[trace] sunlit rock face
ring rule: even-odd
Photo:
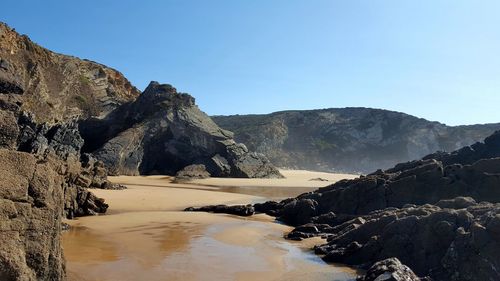
[[[208,173],[213,176],[232,177],[281,177],[278,171],[271,164],[264,155],[251,152],[242,144],[237,143],[233,140],[231,132],[221,129],[204,113],[196,106],[194,98],[187,94],[179,93],[170,85],[151,82],[144,92],[133,102],[124,105],[116,109],[105,119],[88,119],[80,124],[82,135],[86,142],[85,150],[92,153],[108,167],[111,173],[132,175],[145,174],[174,174],[188,165],[201,164],[205,166]]]

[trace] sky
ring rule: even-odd
[[[372,107],[399,111],[452,125],[500,122],[500,1],[494,0],[287,0],[125,0],[45,1],[3,0],[0,19],[41,45],[54,51],[96,61],[119,70],[137,87],[143,90],[151,80],[171,84],[180,91],[192,94],[201,109],[210,115],[265,113],[283,110],[341,107]]]

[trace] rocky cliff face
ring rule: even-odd
[[[232,138],[232,133],[219,128],[211,119],[196,106],[194,98],[186,94],[179,93],[172,86],[155,82],[151,82],[145,91],[133,102],[125,104],[109,114],[107,118],[101,119],[93,118],[80,122],[80,130],[85,141],[84,150],[93,154],[97,159],[102,160],[113,174],[137,175],[142,174],[174,174],[185,167],[194,164],[202,164],[212,176],[227,177],[281,177],[279,173],[269,162],[265,156],[250,152],[244,145],[236,143]]]
[[[46,161],[39,161],[34,155],[26,153],[0,149],[0,165],[2,172],[0,176],[0,238],[2,242],[0,246],[0,280],[64,280],[64,261],[60,241],[61,224],[64,202],[64,192],[65,184],[61,163]]]
[[[303,111],[290,111],[278,112],[266,115],[251,115],[217,116],[212,117],[218,125],[235,133],[235,140],[246,144],[251,150],[266,154],[274,165],[282,167],[330,171],[337,171],[361,173],[368,173],[380,168],[388,168],[397,163],[418,159],[436,151],[453,151],[481,140],[500,128],[500,124],[479,125],[450,127],[440,123],[432,122],[401,113],[383,110],[364,108],[340,108]]]
[[[93,153],[97,158],[103,161],[112,174],[140,174],[163,173],[174,175],[186,166],[193,164],[203,164],[212,176],[250,177],[280,177],[279,173],[269,162],[265,156],[250,152],[245,146],[234,141],[230,132],[221,129],[194,104],[194,98],[186,94],[179,93],[171,86],[152,83],[142,95],[126,78],[117,71],[96,63],[54,53],[35,44],[26,36],[21,36],[4,24],[0,24],[0,93],[1,119],[0,142],[4,147],[33,153],[42,154],[49,148],[64,159],[73,153],[78,159],[81,152]]]
[[[93,195],[87,188],[118,188],[107,180],[108,167],[112,173],[134,174],[158,172],[172,174],[191,164],[199,164],[215,176],[260,177],[281,176],[264,156],[249,152],[244,145],[235,143],[230,133],[221,129],[194,105],[194,99],[188,95],[178,93],[170,86],[152,83],[142,95],[117,71],[96,63],[51,52],[32,42],[28,37],[20,35],[4,24],[0,22],[0,168],[0,239],[0,280],[61,280],[65,278],[64,261],[60,244],[61,219],[104,213],[108,206],[103,200]]]
[[[26,35],[20,35],[5,24],[0,23],[0,87],[6,92],[23,95],[18,98],[22,101],[21,110],[30,112],[37,123],[47,123],[52,124],[65,120],[91,116],[104,117],[119,105],[134,99],[139,95],[139,91],[134,87],[130,83],[122,74],[115,70],[97,63],[52,52],[34,43]]]

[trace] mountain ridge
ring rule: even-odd
[[[217,115],[211,117],[220,127],[234,132],[236,140],[247,145],[250,149],[267,155],[274,164],[280,167],[342,172],[367,173],[379,168],[387,168],[397,163],[417,159],[436,151],[452,151],[479,141],[500,128],[500,123],[451,126],[435,121],[431,121],[401,112],[363,107],[347,107],[345,108],[329,108],[313,110],[287,110],[266,114],[232,115],[227,116]]]

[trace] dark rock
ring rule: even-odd
[[[316,236],[320,233],[320,231],[316,225],[312,224],[308,224],[300,226],[299,226],[295,228],[292,232],[288,233],[285,237],[288,239],[295,240],[300,240]]]
[[[477,142],[471,146],[467,146],[453,152],[449,153],[435,153],[424,157],[424,159],[435,159],[442,162],[446,166],[453,164],[469,165],[473,164],[478,161],[484,159],[488,159],[500,157],[500,131],[496,131],[496,132],[486,138],[485,138],[484,142]]]
[[[477,205],[476,201],[473,198],[469,197],[457,197],[453,199],[443,199],[436,203],[436,206],[443,208],[460,209],[468,208],[468,207],[472,206]]]
[[[420,281],[421,279],[416,276],[411,269],[404,265],[396,258],[390,258],[375,263],[366,273],[365,275],[357,278],[357,281]]]
[[[197,208],[193,207],[186,208],[184,211],[197,212],[223,213],[228,214],[240,216],[250,216],[254,214],[255,212],[254,207],[251,205],[236,205],[232,206],[222,205],[213,205],[209,206],[206,206]]]
[[[283,205],[283,204],[273,201],[268,201],[264,203],[258,203],[254,204],[255,211],[259,213],[263,213],[268,214],[268,215],[277,217],[279,214],[278,212],[282,209]]]
[[[15,94],[19,95],[24,93],[24,89],[20,81],[19,76],[16,75],[14,70],[11,65],[7,60],[0,58],[0,94]]]
[[[51,126],[48,124],[37,124],[32,114],[21,112],[18,121],[19,132],[17,142],[18,150],[30,153],[42,155],[50,152],[55,154],[64,160],[71,156],[79,157],[84,141],[81,137],[78,130],[78,126],[75,120],[71,120],[67,122],[61,122],[55,125]]]
[[[201,164],[194,164],[185,167],[181,170],[176,173],[175,180],[178,181],[187,181],[193,179],[201,179],[210,177],[210,173],[207,172],[205,165]]]
[[[344,180],[298,197],[264,205],[256,205],[256,209],[275,214],[281,221],[298,227],[285,236],[289,239],[299,240],[314,236],[327,237],[327,244],[315,247],[315,253],[323,255],[324,261],[360,266],[371,264],[381,260],[396,257],[418,274],[438,280],[463,281],[496,280],[500,278],[496,268],[500,268],[498,251],[500,230],[500,177],[496,152],[500,150],[500,146],[495,146],[498,134],[494,134],[487,142],[476,144],[469,148],[450,153],[439,153],[435,155],[446,162],[430,158],[399,164],[388,170],[380,171],[352,180]],[[392,275],[386,274],[379,278],[397,278]],[[480,159],[486,155],[493,157]]]
[[[308,181],[327,181],[329,180],[319,177],[317,178],[313,178]]]
[[[245,146],[234,141],[230,132],[221,129],[204,113],[197,108],[192,97],[183,93],[179,93],[172,86],[155,82],[151,82],[144,92],[134,102],[125,104],[114,111],[105,119],[90,119],[80,122],[80,131],[85,141],[84,151],[93,153],[96,158],[104,162],[112,175],[123,174],[131,175],[146,174],[165,174],[174,175],[180,170],[187,166],[194,164],[203,164],[210,175],[220,177],[243,177],[247,178],[264,177],[282,177],[276,168],[262,155],[250,152]]]
[[[298,199],[290,202],[283,206],[279,219],[291,225],[301,225],[307,223],[313,217],[317,215],[317,210],[318,204],[315,200],[309,199]]]
[[[282,209],[275,212],[279,213],[285,211],[291,215],[281,215],[280,219],[289,224],[294,225],[303,224],[313,220],[315,216],[321,216],[331,212],[336,216],[366,215],[373,211],[391,207],[400,208],[409,204],[420,205],[429,203],[447,207],[467,207],[477,201],[500,202],[500,176],[494,173],[496,159],[483,160],[471,165],[452,164],[444,167],[438,160],[427,159],[397,165],[393,168],[389,169],[382,173],[371,174],[357,179],[341,181],[308,194],[301,195],[295,200],[310,199],[317,201],[317,207],[313,213],[307,205],[303,211],[300,206],[294,203],[282,204]],[[342,219],[334,222],[330,217],[330,223],[342,223]],[[471,197],[469,198],[452,199],[458,197]],[[295,221],[300,217],[300,222]],[[307,213],[310,217],[305,217]],[[445,201],[450,199],[454,201]]]

